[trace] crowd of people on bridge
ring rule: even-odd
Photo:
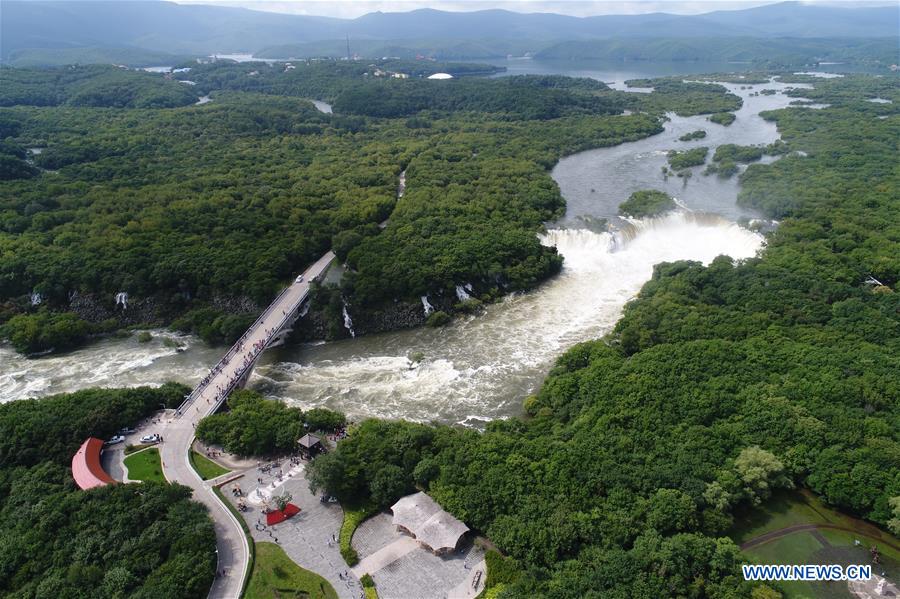
[[[212,403],[217,404],[225,398],[234,386],[247,372],[253,365],[259,355],[268,345],[280,327],[272,327],[264,329],[264,337],[252,344],[249,350],[244,354],[242,364],[223,386],[221,383],[216,385],[216,392]],[[191,394],[195,397],[202,395],[206,388],[223,370],[230,362],[233,356],[245,350],[245,342],[253,329],[248,329],[229,351],[211,370],[202,380],[196,391]],[[194,409],[199,413],[199,405]],[[177,410],[176,414],[181,414],[181,410]],[[211,400],[207,399],[208,405]]]

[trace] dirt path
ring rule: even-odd
[[[823,523],[813,524],[794,525],[757,536],[739,545],[741,550],[746,550],[785,536],[799,532],[812,531],[817,531],[823,529],[838,530],[852,533],[878,542],[894,549],[900,552],[900,545],[888,538],[878,530],[877,535],[873,534],[849,527],[839,525]],[[822,544],[827,545],[827,542]]]

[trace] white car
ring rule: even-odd
[[[124,442],[125,438],[124,436],[120,435],[115,435],[107,441],[106,440],[105,445],[113,445],[119,443]]]
[[[299,283],[303,281],[303,276],[302,274],[298,276],[297,276],[295,280],[296,283]]]
[[[152,434],[150,435],[146,435],[140,438],[141,443],[157,443],[161,440],[159,434]]]

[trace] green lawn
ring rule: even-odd
[[[872,526],[857,519],[829,508],[815,495],[807,491],[779,492],[763,505],[747,513],[735,515],[735,525],[729,535],[739,544],[762,534],[794,525],[827,523],[852,528],[862,525],[868,528]]]
[[[127,469],[129,479],[147,482],[167,482],[162,472],[162,468],[159,450],[153,447],[131,455],[124,460],[124,464]]]
[[[811,524],[827,524],[851,528],[854,532],[829,529],[797,531],[746,549],[744,553],[750,562],[769,564],[872,564],[868,548],[875,544],[882,555],[881,563],[872,567],[879,575],[883,570],[891,580],[897,580],[900,575],[900,549],[894,549],[886,542],[900,547],[900,540],[869,523],[831,509],[810,493],[804,492],[781,493],[759,508],[737,518],[731,536],[739,544],[764,534],[796,525]],[[781,582],[769,584],[782,591],[787,599],[796,599],[812,597],[825,599],[849,597],[846,583]]]
[[[190,457],[191,464],[202,480],[207,480],[214,479],[231,471],[219,465],[198,452],[191,450]]]
[[[253,569],[249,583],[243,597],[247,599],[272,599],[276,597],[307,597],[311,599],[337,599],[337,594],[329,582],[322,577],[295,564],[279,546],[273,543],[259,542],[256,546],[256,555]]]

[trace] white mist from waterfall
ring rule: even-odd
[[[420,329],[362,338],[354,341],[305,347],[286,361],[261,365],[250,382],[262,391],[302,406],[324,405],[345,411],[355,418],[368,416],[399,417],[423,421],[437,420],[477,425],[488,419],[519,414],[522,398],[536,390],[555,358],[575,343],[603,336],[617,321],[624,305],[650,277],[655,263],[685,259],[708,263],[721,253],[737,258],[752,257],[761,246],[762,237],[716,216],[678,212],[656,219],[633,222],[628,229],[614,235],[579,229],[550,229],[542,238],[543,244],[556,246],[565,259],[562,273],[533,292],[513,296],[489,308],[482,316],[461,318],[444,329]],[[417,369],[408,370],[406,355],[413,350],[426,356]]]

